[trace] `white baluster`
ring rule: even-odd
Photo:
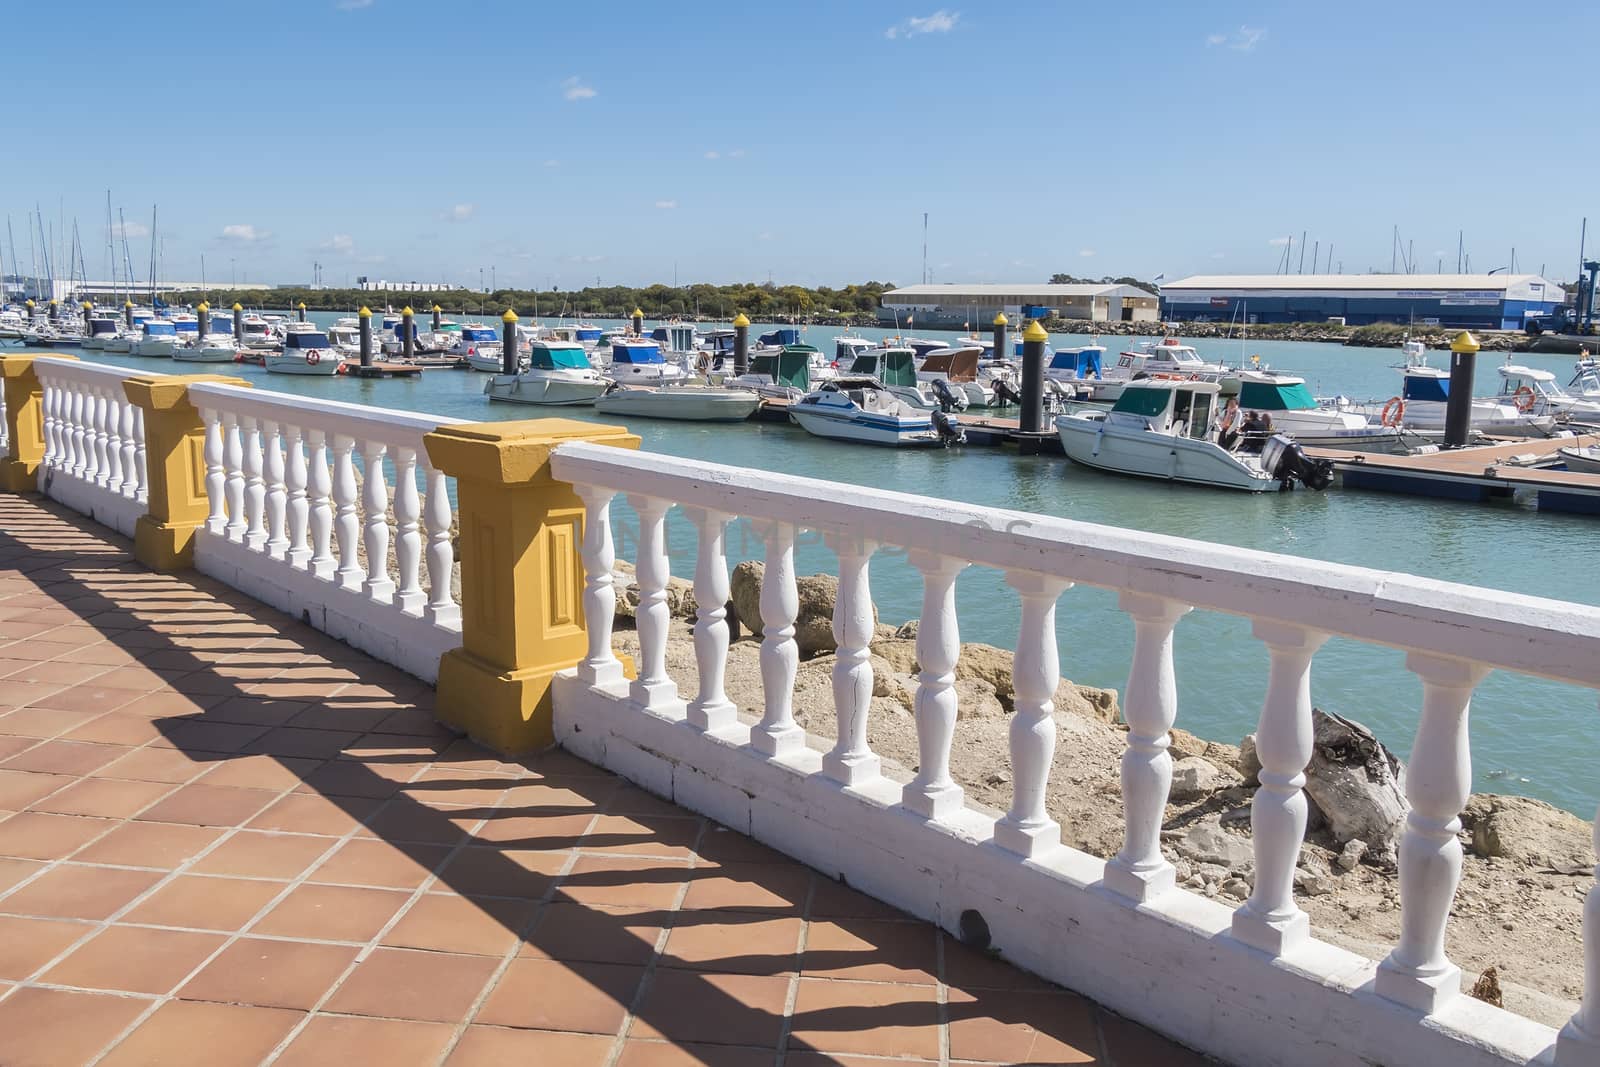
[[[109,398],[105,389],[93,386],[90,391],[90,398],[92,405],[92,419],[93,441],[92,456],[94,465],[91,473],[94,484],[104,487],[109,478],[108,433],[107,429]]]
[[[70,474],[76,478],[81,478],[88,462],[85,444],[85,395],[82,387],[74,384],[69,386],[69,403],[68,424],[70,431],[69,453],[70,457]]]
[[[200,413],[205,427],[204,448],[204,458],[206,466],[206,488],[209,504],[209,512],[206,525],[209,533],[220,536],[224,534],[227,522],[225,498],[224,434],[221,417],[215,410],[202,408]]]
[[[793,718],[793,691],[798,665],[798,647],[794,638],[798,604],[794,562],[795,527],[787,524],[767,522],[756,525],[756,532],[765,542],[764,573],[759,602],[763,633],[759,656],[764,706],[762,721],[751,730],[750,744],[756,750],[770,756],[784,755],[804,747],[804,732]]]
[[[58,411],[60,395],[60,389],[47,378],[42,380],[42,400],[43,434],[45,442],[45,453],[40,464],[46,468],[54,468],[59,465],[61,458],[61,447],[58,434]]]
[[[368,598],[381,603],[393,601],[395,586],[388,573],[388,558],[390,537],[387,516],[389,504],[384,465],[386,446],[379,441],[363,441],[362,450],[364,475],[363,488],[363,504],[365,512],[364,545],[367,558],[367,576],[362,589]]]
[[[357,504],[358,493],[352,453],[355,443],[351,437],[344,435],[334,435],[333,446],[335,457],[332,489],[339,554],[338,580],[342,588],[354,591],[360,591],[366,576],[358,561],[357,548],[360,526]]]
[[[1021,615],[1013,668],[1014,714],[1008,733],[1013,779],[1013,802],[1010,810],[994,827],[994,843],[1010,852],[1032,858],[1060,845],[1059,825],[1046,813],[1045,799],[1055,746],[1054,696],[1060,677],[1055,621],[1057,600],[1072,583],[1032,572],[1009,572],[1006,581],[1020,594]]]
[[[717,730],[737,722],[737,708],[726,696],[724,685],[729,636],[726,618],[729,593],[729,579],[725,554],[725,531],[730,515],[705,509],[692,509],[686,513],[698,530],[697,562],[694,583],[696,610],[694,641],[699,679],[699,694],[687,705],[687,720],[702,730]]]
[[[266,491],[264,475],[264,457],[260,422],[255,416],[240,416],[240,426],[244,455],[246,528],[245,543],[252,551],[262,551],[268,536],[264,522]]]
[[[289,424],[284,427],[284,444],[286,463],[285,481],[286,485],[285,517],[288,543],[285,552],[285,557],[293,568],[306,570],[311,553],[307,540],[309,508],[307,494],[308,470],[302,442],[302,429],[297,425]]]
[[[677,695],[676,685],[666,673],[666,650],[670,621],[666,590],[670,572],[665,541],[665,514],[670,502],[648,496],[630,495],[628,499],[638,515],[640,526],[640,539],[636,569],[640,600],[635,614],[640,646],[638,677],[630,685],[630,699],[645,708],[664,714],[671,714]]]
[[[147,502],[148,498],[147,446],[145,432],[145,418],[143,409],[135,407],[134,412],[134,466],[137,485],[137,499],[141,502]]]
[[[1557,1040],[1555,1059],[1556,1067],[1591,1067],[1600,1062],[1600,866],[1596,866],[1585,898],[1582,916],[1582,930],[1585,962],[1583,991],[1579,1009],[1562,1029]],[[1600,856],[1600,816],[1596,817],[1593,843],[1596,854]]]
[[[1312,658],[1328,637],[1316,631],[1259,620],[1253,626],[1253,634],[1269,648],[1269,672],[1267,690],[1256,734],[1256,749],[1262,765],[1250,813],[1256,873],[1253,892],[1232,918],[1232,936],[1276,956],[1284,953],[1309,938],[1309,919],[1293,900],[1293,878],[1307,822],[1308,801],[1304,794],[1305,770],[1312,756],[1313,734],[1310,676]]]
[[[128,499],[138,499],[141,490],[145,488],[143,472],[138,465],[139,445],[140,409],[130,401],[121,404],[121,425],[119,435],[121,452],[122,496]]]
[[[867,733],[873,685],[870,646],[875,624],[868,565],[877,544],[855,535],[829,534],[826,541],[839,558],[839,589],[832,616],[832,631],[837,647],[831,682],[836,718],[836,743],[822,760],[823,773],[844,785],[859,785],[881,776],[880,761],[869,747]]]
[[[245,494],[244,449],[239,421],[235,414],[223,411],[222,416],[224,435],[224,463],[226,478],[225,487],[228,519],[226,533],[229,541],[242,543],[248,526],[245,509]]]
[[[583,602],[588,644],[586,658],[577,665],[578,677],[590,686],[614,686],[623,679],[622,668],[611,647],[616,597],[613,585],[614,550],[610,522],[610,504],[615,494],[612,490],[589,485],[576,485],[575,489],[585,506],[581,555],[586,577]],[[432,548],[430,544],[430,573],[432,577]],[[434,493],[430,489],[430,505]]]
[[[1472,692],[1489,671],[1476,663],[1413,652],[1407,656],[1406,667],[1421,678],[1423,689],[1422,713],[1406,774],[1406,793],[1411,806],[1399,850],[1401,905],[1401,934],[1396,946],[1378,968],[1374,989],[1379,995],[1432,1015],[1459,993],[1460,971],[1445,955],[1445,931],[1462,864],[1459,816],[1469,795],[1471,776],[1468,714]]]
[[[267,535],[265,546],[268,555],[274,559],[284,560],[289,543],[286,530],[287,490],[285,483],[285,470],[280,427],[276,420],[263,420],[261,424],[262,441],[264,450],[265,512]]]
[[[417,486],[417,457],[415,449],[400,447],[395,450],[393,460],[395,468],[394,512],[397,531],[395,553],[398,584],[395,600],[409,614],[420,615],[427,599],[420,582],[422,539],[419,531],[420,501]]]
[[[426,554],[430,588],[425,616],[437,625],[454,626],[460,623],[460,609],[452,594],[452,577],[454,554],[450,536],[452,513],[448,495],[448,479],[444,473],[433,468],[424,455],[422,459],[427,488],[423,517],[427,543]],[[620,679],[620,663],[617,674]]]
[[[123,478],[122,439],[122,415],[126,402],[118,398],[115,392],[108,390],[106,394],[106,451],[107,465],[104,486],[110,493],[122,495]]]
[[[918,734],[919,769],[913,781],[904,787],[903,806],[929,819],[940,819],[962,808],[964,791],[949,776],[950,750],[958,714],[958,700],[954,685],[960,642],[955,599],[955,580],[968,563],[953,558],[920,552],[912,554],[910,562],[923,574],[924,596],[915,649],[920,668],[913,710]]]
[[[308,432],[308,444],[310,449],[309,514],[312,548],[312,555],[309,565],[315,577],[331,580],[335,574],[336,562],[332,554],[333,507],[331,498],[332,486],[330,475],[326,434],[321,430],[313,429]]]
[[[1104,881],[1108,888],[1131,900],[1146,901],[1172,888],[1175,883],[1174,870],[1159,852],[1159,833],[1170,788],[1172,762],[1168,753],[1169,731],[1175,719],[1177,699],[1171,637],[1178,621],[1192,608],[1172,600],[1140,594],[1123,593],[1118,604],[1135,622],[1135,643],[1124,700],[1124,715],[1129,728],[1128,746],[1122,757],[1120,773],[1124,805],[1125,837],[1121,850],[1106,866]]]

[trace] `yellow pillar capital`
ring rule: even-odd
[[[623,428],[562,418],[449,426],[424,436],[432,466],[457,480],[462,596],[462,646],[445,654],[440,663],[436,704],[438,717],[500,753],[533,752],[553,744],[550,685],[555,674],[575,665],[587,651],[582,605],[583,572],[579,549],[584,507],[571,486],[553,477],[549,460],[557,445],[578,440],[637,449],[640,439]]]
[[[0,458],[0,490],[15,492],[34,492],[37,487],[37,472],[44,454],[43,388],[37,376],[34,355],[0,355],[0,393],[3,397],[7,450]],[[76,355],[50,356],[50,358],[76,360]]]
[[[156,571],[186,570],[193,565],[193,538],[209,511],[205,489],[204,426],[197,409],[189,401],[188,386],[204,382],[250,386],[246,380],[221,374],[135,376],[124,380],[123,387],[129,402],[142,411],[145,435],[147,508],[135,525],[135,558]]]

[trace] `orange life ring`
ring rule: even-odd
[[[321,354],[319,350],[313,349],[307,351],[305,359],[307,363],[311,365],[318,365],[321,361]]]
[[[1536,401],[1535,391],[1529,386],[1525,384],[1518,387],[1512,395],[1513,403],[1520,412],[1529,412],[1534,408]]]
[[[1405,411],[1405,401],[1400,397],[1396,396],[1389,399],[1383,408],[1380,417],[1380,421],[1383,426],[1390,427],[1398,426],[1403,419]]]

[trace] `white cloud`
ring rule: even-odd
[[[350,11],[364,9],[373,6],[374,0],[338,0],[335,6],[339,10]]]
[[[1079,250],[1078,255],[1084,258],[1089,258],[1093,257],[1097,254],[1095,249],[1091,248],[1084,248]]]
[[[1242,26],[1232,33],[1214,33],[1207,36],[1206,41],[1207,47],[1225,46],[1232,50],[1243,52],[1251,52],[1267,35],[1266,29],[1258,27]]]
[[[720,152],[713,150],[709,150],[704,153],[704,158],[708,160],[716,160],[720,158]]]
[[[139,238],[148,237],[150,233],[149,227],[139,222],[120,222],[113,225],[113,236],[119,238]]]
[[[775,239],[775,235],[769,231],[764,231],[756,235],[756,239],[760,241],[770,241]]]
[[[220,236],[224,240],[246,243],[253,243],[266,240],[271,234],[267,231],[258,229],[252,224],[231,224],[224,226]]]
[[[473,203],[461,203],[452,206],[442,214],[442,218],[451,222],[465,222],[473,216],[476,209]]]
[[[1219,260],[1225,258],[1225,253],[1218,251],[1211,254],[1210,258],[1214,260]]]
[[[1285,246],[1290,242],[1291,238],[1287,237],[1277,237],[1269,240],[1268,245],[1274,247],[1281,247]]]
[[[654,205],[658,209],[676,209],[678,205],[677,200],[667,199],[657,200]]]
[[[543,161],[543,166],[546,168],[556,168],[561,165],[561,161],[556,159],[548,159]]]
[[[933,33],[946,33],[954,29],[960,17],[959,12],[951,12],[941,9],[929,15],[918,17],[910,17],[888,28],[885,32],[885,38],[892,39],[906,38]]]
[[[730,158],[741,158],[745,156],[746,152],[744,148],[736,148],[727,153]]]
[[[575,75],[561,81],[562,95],[567,101],[579,101],[593,98],[598,94],[595,89],[582,83],[580,77]]]
[[[344,255],[348,255],[353,252],[355,245],[353,238],[347,234],[336,234],[320,245],[320,249]]]

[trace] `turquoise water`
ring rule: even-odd
[[[1462,504],[1356,492],[1236,494],[1118,478],[1071,465],[1062,457],[1021,458],[1005,450],[973,447],[947,451],[878,450],[816,440],[794,426],[765,423],[707,426],[637,421],[630,425],[648,449],[692,459],[784,472],[1391,570],[1591,604],[1600,603],[1600,570],[1593,565],[1594,519],[1537,512],[1528,506]],[[1477,691],[1471,722],[1476,790],[1530,794],[1592,818],[1600,793],[1582,738],[1597,712],[1595,693],[1496,671]],[[1264,691],[1268,658],[1244,619],[1196,611],[1179,624],[1175,641],[1179,695],[1178,725],[1206,737],[1233,742],[1254,728]],[[1397,652],[1336,638],[1314,661],[1312,692],[1317,705],[1367,723],[1397,752],[1408,752],[1420,702],[1420,686]],[[262,388],[479,420],[534,418],[536,409],[488,402],[481,394],[485,375],[431,370],[416,379],[370,380],[271,376],[248,365],[237,370]],[[1307,343],[1192,341],[1203,357],[1237,361],[1254,353],[1275,368],[1303,374],[1318,395],[1339,392],[1359,399],[1391,397],[1398,389],[1397,352]],[[1062,674],[1082,683],[1124,688],[1133,628],[1108,592],[1078,586],[1063,596],[1059,612]],[[996,571],[973,566],[957,582],[963,639],[1013,647],[1018,617],[1017,599]],[[921,579],[896,553],[886,548],[873,560],[872,587],[883,621],[897,622],[920,615]],[[668,524],[673,574],[693,577],[694,529],[675,512]],[[835,570],[835,559],[816,539],[804,539],[797,550],[800,573]],[[761,542],[737,526],[728,538],[730,559],[760,558]],[[1563,383],[1570,377],[1571,357],[1518,356],[1517,361],[1553,371]],[[188,369],[90,351],[83,358],[149,369]],[[1494,390],[1494,354],[1480,356],[1479,394]],[[632,558],[631,516],[618,507],[618,539]],[[812,328],[806,339],[827,351],[839,329]],[[580,407],[559,412],[565,417],[609,421]],[[1059,345],[1084,344],[1085,338],[1057,336]],[[1123,339],[1107,338],[1113,356]]]

